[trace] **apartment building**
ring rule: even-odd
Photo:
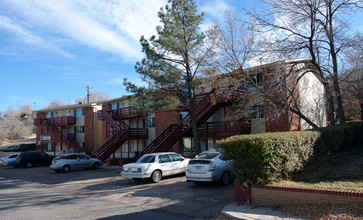
[[[37,111],[37,117],[34,121],[37,134],[37,150],[50,152],[56,155],[68,151],[84,152],[100,159],[109,161],[109,164],[118,164],[127,163],[142,154],[161,151],[172,151],[187,155],[193,155],[191,125],[189,116],[184,107],[162,112],[151,113],[147,116],[138,114],[131,106],[132,96],[124,96],[119,98],[101,102],[64,106]],[[294,104],[311,120],[320,126],[326,125],[324,89],[320,82],[310,70],[305,67],[309,64],[309,59],[301,59],[280,62],[279,65],[273,64],[268,64],[246,69],[259,88],[253,88],[247,81],[233,80],[233,82],[220,80],[207,84],[200,88],[197,105],[198,132],[202,150],[214,148],[217,140],[223,138],[235,135],[282,131],[303,130],[311,127],[297,115],[276,105],[258,91],[267,91],[268,95],[279,100],[285,100],[294,99]],[[241,88],[250,94],[248,109],[243,116],[232,120],[229,116],[237,100],[241,98],[241,94],[235,88]]]

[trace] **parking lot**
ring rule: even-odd
[[[120,167],[106,167],[96,170],[79,171],[67,173],[56,173],[47,167],[22,168],[0,167],[0,213],[1,219],[171,219],[214,219],[218,218],[220,210],[228,204],[233,202],[233,184],[224,187],[214,184],[208,184],[196,185],[190,182],[186,182],[185,176],[176,176],[168,178],[163,178],[161,182],[155,184],[147,181],[138,182],[120,177]]]

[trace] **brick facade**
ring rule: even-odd
[[[172,124],[178,124],[179,122],[179,115],[178,111],[168,111],[164,112],[159,112],[155,113],[155,135],[156,137],[159,135],[167,128]],[[176,152],[180,152],[179,147],[179,142],[177,142],[171,149],[171,151]]]
[[[84,133],[85,143],[84,141],[85,146],[84,147],[88,149],[86,150],[94,151],[95,141],[95,121],[94,109],[91,107],[87,107],[86,109],[85,107],[84,120]]]
[[[235,179],[234,186],[235,197],[235,202],[240,203],[251,203],[255,205],[268,206],[275,206],[293,204],[300,204],[304,203],[317,204],[346,204],[358,202],[363,202],[363,192],[361,191],[338,190],[334,189],[325,189],[306,187],[277,186],[273,185],[267,185],[261,186],[253,185],[252,188],[245,190],[240,187],[240,181]]]
[[[36,129],[36,151],[42,151],[41,143],[42,127],[40,126],[36,126],[35,131]],[[38,112],[37,114],[37,118],[39,118],[43,119],[44,117],[44,113],[42,112]]]
[[[340,190],[332,189],[325,189],[302,187],[276,186],[269,185],[264,186],[252,186],[252,203],[256,205],[267,205],[271,206],[283,204],[315,203],[322,204],[332,203],[337,204],[345,204],[357,202],[363,202],[363,192],[359,191]]]
[[[296,80],[297,74],[291,74],[291,72],[296,73],[297,69],[296,65],[286,65],[285,69],[280,71],[286,71],[288,77],[284,78],[280,82],[279,75],[276,74],[276,70],[272,71],[265,72],[263,75],[263,89],[273,98],[277,100],[282,100],[289,96],[289,90],[293,91],[293,96],[286,100],[286,103],[293,103],[289,101],[291,101],[292,97],[296,99],[295,101],[299,104],[299,88],[296,84]],[[278,105],[274,104],[266,97],[264,98],[265,114],[265,126],[266,132],[275,132],[296,131],[301,129],[300,117],[299,116],[286,109],[284,109]],[[276,85],[280,85],[277,88]]]

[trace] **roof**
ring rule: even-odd
[[[50,108],[46,108],[35,111],[33,112],[45,112],[61,110],[74,109],[89,107],[102,105],[106,103],[110,103],[129,99],[135,95],[129,95],[127,96],[123,96],[118,98],[107,100],[97,102],[81,104],[67,105],[54,107]],[[261,69],[265,69],[277,64],[300,63],[307,62],[311,61],[311,58],[297,58],[299,59],[294,59],[279,61],[271,63],[269,63],[253,67],[247,68],[246,67],[245,71],[250,72],[260,71]]]

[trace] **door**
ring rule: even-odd
[[[173,165],[173,173],[176,174],[182,173],[185,172],[186,168],[186,164],[187,163],[183,162],[184,160],[185,159],[180,156],[180,155],[176,154],[172,154],[170,155],[173,161],[172,163]]]
[[[89,157],[85,155],[81,154],[76,156],[78,157],[77,158],[80,169],[84,169],[92,167],[91,166],[91,161]]]
[[[165,154],[163,155],[159,155],[158,161],[160,165],[161,171],[162,169],[163,176],[170,175],[174,174],[173,173],[173,163],[172,165],[171,160],[169,156],[170,155]]]

